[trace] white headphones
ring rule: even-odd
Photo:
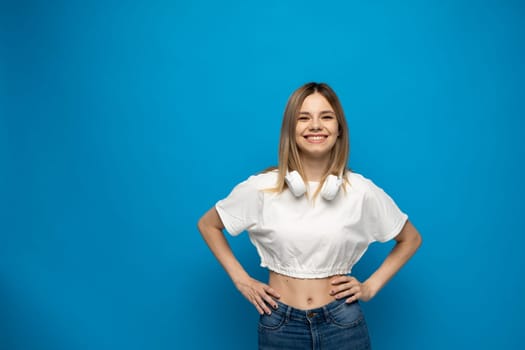
[[[326,179],[320,192],[322,197],[326,200],[331,201],[336,197],[339,190],[343,182],[343,178],[333,175],[329,175]],[[287,172],[287,175],[285,176],[285,180],[290,190],[295,197],[299,197],[303,195],[306,191],[306,187],[304,182],[302,178],[298,172],[294,170],[291,172]]]

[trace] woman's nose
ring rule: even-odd
[[[310,128],[313,129],[320,129],[321,127],[321,125],[319,119],[314,117],[314,118],[311,119]]]

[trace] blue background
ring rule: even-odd
[[[524,342],[523,213],[525,148],[521,138],[524,128],[525,7],[521,1],[276,1],[253,2],[231,1],[97,1],[77,3],[70,1],[19,1],[0,5],[1,47],[0,55],[0,349],[255,349],[257,312],[236,290],[195,229],[198,218],[238,182],[276,162],[281,115],[290,92],[307,81],[325,81],[340,95],[351,131],[351,167],[381,185],[408,214],[425,239],[421,250],[376,298],[364,306],[375,349],[518,349]],[[254,278],[267,278],[246,235],[230,240],[237,256]],[[365,278],[378,266],[393,244],[373,245],[354,271],[359,278]]]

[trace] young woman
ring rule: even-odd
[[[198,226],[205,241],[241,293],[260,312],[259,331],[259,349],[369,349],[371,344],[359,301],[371,300],[412,256],[421,244],[421,237],[408,218],[385,192],[368,179],[347,169],[349,153],[349,134],[342,107],[334,91],[324,83],[308,83],[296,90],[289,99],[284,114],[281,131],[278,168],[251,177],[234,188],[227,198],[221,200],[200,219]],[[252,279],[232,253],[223,232],[224,228],[233,236],[247,230],[261,258],[261,266],[269,268],[269,284]],[[353,266],[362,256],[371,242],[383,241],[396,240],[395,246],[378,269],[364,283],[349,275]]]

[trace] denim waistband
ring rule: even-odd
[[[328,320],[331,312],[338,308],[342,305],[345,304],[346,298],[341,298],[343,299],[335,300],[323,306],[316,308],[304,310],[295,308],[285,304],[277,300],[276,302],[279,308],[271,311],[284,316],[288,319],[292,319],[298,321],[312,322],[317,321],[324,321]],[[355,301],[349,305],[357,303],[357,301]]]

